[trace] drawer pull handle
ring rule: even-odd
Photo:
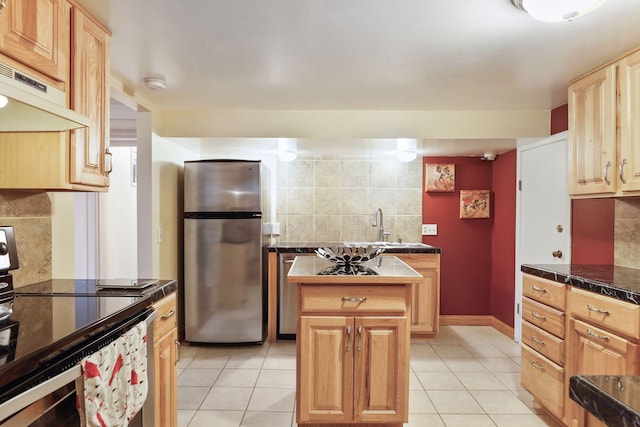
[[[347,334],[347,339],[346,352],[350,352],[351,350],[351,326],[347,326],[346,328]]]
[[[545,288],[541,288],[535,285],[532,285],[532,289],[535,291],[542,292],[542,293],[546,293],[549,291]]]
[[[345,302],[365,302],[367,299],[367,297],[342,297],[342,301]]]
[[[362,326],[358,326],[357,331],[358,329],[358,333],[356,349],[357,351],[361,351],[362,349]]]
[[[531,340],[538,344],[544,346],[546,341],[538,339],[535,335],[531,335]]]
[[[607,185],[611,185],[611,181],[609,179],[608,175],[608,171],[609,169],[612,165],[611,161],[609,161],[605,164],[604,169],[604,180],[606,184]]]
[[[171,310],[170,312],[166,314],[161,316],[161,320],[167,320],[172,317],[176,314],[176,312],[175,310]]]
[[[589,310],[598,313],[603,314],[606,316],[610,315],[610,311],[606,310],[599,309],[590,304],[588,304],[587,307]]]
[[[176,350],[176,366],[179,361],[180,361],[181,357],[181,345],[179,341],[177,340],[175,340]]]
[[[608,341],[609,339],[609,337],[605,335],[600,335],[592,331],[591,329],[587,328],[586,332],[589,335],[596,338]]]
[[[532,311],[532,316],[539,319],[547,321],[547,317],[543,315],[541,315],[535,311]]]
[[[542,366],[536,363],[535,360],[532,359],[531,362],[530,362],[533,367],[541,371],[545,371],[545,368]]]

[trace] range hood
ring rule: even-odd
[[[40,81],[29,75],[0,62],[0,94],[8,99],[7,105],[0,109],[0,132],[31,132],[62,131],[90,126],[89,118],[65,107],[66,103],[66,96],[64,92]]]

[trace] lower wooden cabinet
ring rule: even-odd
[[[298,423],[329,423],[372,422],[400,423],[406,420],[408,408],[408,334],[405,317],[386,317],[302,316],[300,320],[299,349],[299,369],[302,374],[298,375]]]
[[[562,419],[564,412],[564,386],[565,372],[564,368],[524,345],[523,344],[521,352],[521,382],[523,387],[531,393],[540,404],[559,419]]]
[[[154,333],[154,396],[155,401],[154,420],[154,425],[158,427],[177,427],[177,371],[178,349],[177,316],[176,295],[172,294],[153,304],[159,316],[153,323]]]
[[[423,276],[421,283],[412,285],[412,302],[410,323],[411,333],[418,335],[432,335],[437,333],[439,328],[440,284],[440,254],[393,254],[406,263]]]
[[[589,375],[637,375],[638,371],[639,353],[640,346],[624,338],[576,319],[569,319],[569,341],[567,351],[567,371],[569,376],[578,374]],[[569,425],[582,426],[595,426],[604,425],[591,416],[574,402],[569,400],[568,416]]]

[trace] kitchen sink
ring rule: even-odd
[[[429,248],[433,246],[429,245],[420,242],[400,242],[374,241],[370,242],[366,241],[346,241],[348,242],[343,242],[345,246],[350,247],[365,247],[369,246],[385,248]]]

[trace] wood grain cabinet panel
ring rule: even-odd
[[[433,335],[437,333],[439,329],[440,287],[440,254],[394,254],[400,259],[406,263],[423,276],[421,283],[412,285],[412,302],[410,324],[412,334],[419,335]]]
[[[614,298],[600,295],[579,289],[573,288],[571,292],[570,316],[582,319],[593,325],[599,326],[631,338],[640,339],[640,305],[628,303]]]
[[[566,310],[566,285],[530,275],[525,274],[523,277],[523,295],[529,298],[550,306],[562,311]]]
[[[175,292],[152,305],[159,315],[153,323],[154,339],[154,372],[155,376],[154,387],[154,427],[177,427],[177,365],[179,346],[177,328],[177,306]]]
[[[568,88],[569,128],[569,148],[570,194],[574,196],[630,196],[639,195],[640,189],[640,51],[636,51],[610,63],[571,83]]]
[[[524,321],[522,325],[522,342],[528,346],[556,363],[560,366],[564,366],[565,360],[565,341],[526,321]]]
[[[72,38],[73,42],[72,57],[72,109],[88,117],[91,122],[89,127],[71,131],[70,153],[72,160],[70,179],[71,183],[89,185],[99,187],[108,187],[111,168],[111,159],[108,149],[109,109],[109,71],[110,37],[106,31],[81,10],[74,7],[72,11]]]
[[[529,391],[536,399],[541,404],[554,415],[560,419],[564,416],[564,380],[565,370],[560,366],[524,345],[523,344],[521,355],[521,378],[522,386]]]
[[[5,55],[59,82],[67,82],[69,71],[70,32],[69,21],[69,6],[66,0],[7,0],[6,6],[0,15],[0,53]]]
[[[560,338],[565,338],[565,313],[539,303],[524,296],[523,301],[523,308],[522,313],[523,319],[536,326]]]

